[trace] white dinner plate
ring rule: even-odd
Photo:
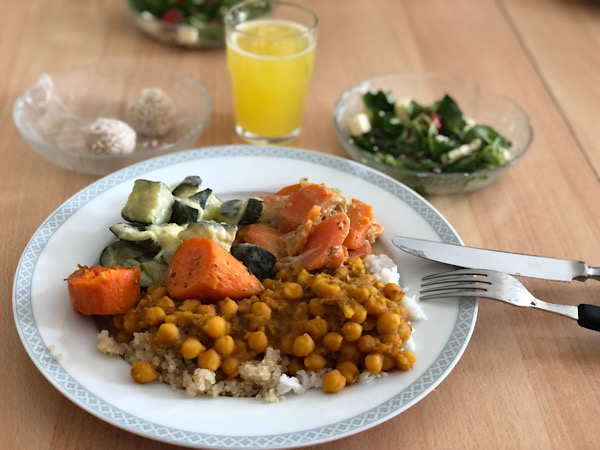
[[[357,198],[373,206],[376,218],[386,228],[376,248],[392,257],[399,267],[402,285],[409,295],[418,293],[421,276],[444,270],[444,266],[411,256],[396,249],[391,242],[393,235],[404,235],[457,244],[463,244],[450,224],[425,199],[395,180],[358,163],[321,153],[290,148],[239,145],[204,148],[166,155],[131,166],[100,179],[68,200],[46,219],[27,244],[16,271],[13,290],[14,318],[24,347],[39,370],[61,393],[88,412],[113,425],[148,438],[184,446],[210,448],[287,448],[320,443],[341,438],[367,429],[394,417],[425,397],[449,374],[466,348],[476,322],[477,302],[474,298],[422,303],[428,320],[414,323],[417,363],[409,372],[398,372],[370,383],[351,386],[332,396],[315,389],[302,395],[289,394],[285,401],[270,404],[254,398],[185,398],[183,390],[176,391],[161,383],[138,385],[130,378],[130,367],[122,358],[105,356],[97,350],[97,329],[92,319],[72,312],[64,279],[80,265],[96,265],[101,250],[113,238],[108,226],[121,221],[120,212],[136,179],[141,178],[173,184],[190,175],[200,175],[204,184],[223,199],[240,198],[274,192],[305,177],[312,181],[340,189],[343,195]]]

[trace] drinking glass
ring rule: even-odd
[[[305,6],[285,1],[259,0],[241,3],[229,10],[225,17],[227,57],[228,68],[232,83],[236,122],[236,133],[246,141],[257,144],[273,144],[288,141],[300,134],[307,89],[314,65],[316,40],[317,16]]]

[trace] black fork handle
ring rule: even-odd
[[[600,331],[600,307],[594,305],[584,304],[579,304],[578,307],[578,318],[577,322],[582,327],[597,331]]]

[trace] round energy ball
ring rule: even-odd
[[[136,145],[136,132],[127,124],[120,120],[112,118],[99,118],[84,130],[84,134],[86,146],[88,151],[93,154],[104,155],[115,155],[132,153],[135,149]]]
[[[171,128],[175,110],[174,104],[171,98],[162,90],[158,88],[148,88],[142,90],[140,94],[133,100],[129,103],[126,113],[126,120],[138,133],[150,137],[162,137],[166,135]]]

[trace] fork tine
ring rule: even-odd
[[[458,269],[427,275],[422,278],[422,280],[432,280],[441,278],[452,277],[461,277],[465,278],[470,277],[480,277],[484,278],[489,276],[489,271],[481,269]]]
[[[448,291],[449,292],[443,292],[433,293],[426,295],[420,295],[419,299],[421,300],[442,299],[462,297],[481,297],[483,293],[479,292],[457,291],[452,292]]]

